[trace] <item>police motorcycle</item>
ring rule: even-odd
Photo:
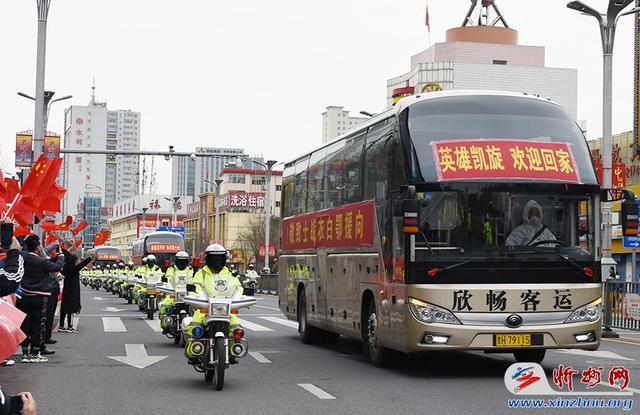
[[[113,288],[112,292],[116,295],[123,299],[123,285],[126,278],[125,265],[122,261],[118,265],[118,269],[115,270]]]
[[[134,295],[133,293],[134,289],[137,279],[135,275],[134,266],[133,262],[129,262],[128,266],[128,270],[125,274],[122,287],[123,294],[123,298],[126,299],[128,304],[132,304],[134,299]]]
[[[107,264],[105,268],[105,271],[102,277],[102,287],[106,292],[110,292],[112,287],[112,276],[111,265]]]
[[[169,283],[167,277],[162,276],[163,285],[158,288],[165,295],[173,297],[174,301],[172,305],[166,306],[164,310],[165,314],[162,318],[162,325],[167,328],[163,328],[163,334],[169,338],[174,340],[174,344],[184,346],[186,340],[183,335],[182,326],[183,320],[191,314],[191,306],[184,301],[187,294],[186,288],[178,288]]]
[[[158,287],[160,286],[162,274],[161,272],[149,272],[146,277],[139,282],[144,288],[140,293],[139,305],[144,313],[146,313],[148,320],[153,320],[156,311],[158,311]]]
[[[89,282],[89,273],[92,271],[84,269],[80,271],[80,280],[83,286],[86,287],[88,286]]]
[[[101,288],[102,284],[102,279],[101,281],[102,274],[102,270],[100,265],[97,265],[96,268],[95,272],[92,278],[92,283],[91,285],[94,290],[98,290]]]
[[[257,302],[254,296],[237,295],[233,298],[217,297],[210,297],[205,294],[206,290],[202,289],[200,295],[194,295],[197,285],[202,288],[202,283],[187,284],[187,290],[190,294],[185,297],[184,302],[195,309],[200,309],[206,313],[204,325],[193,327],[190,331],[190,337],[187,341],[186,348],[190,350],[192,356],[187,356],[188,362],[198,372],[204,374],[206,383],[213,382],[216,390],[223,390],[225,372],[231,361],[237,362],[237,358],[245,357],[248,352],[248,343],[244,338],[244,330],[240,328],[235,329],[231,338],[228,335],[230,327],[231,315],[236,314],[239,309],[249,307]],[[191,317],[183,319],[182,328],[186,332],[191,322]]]
[[[257,289],[258,281],[260,279],[260,275],[255,271],[253,264],[250,264],[247,272],[244,276],[244,280],[242,282],[244,289],[244,293],[247,295],[253,295]]]

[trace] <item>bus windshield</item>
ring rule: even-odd
[[[418,260],[440,268],[470,260],[469,264],[453,267],[441,276],[447,280],[470,277],[477,282],[487,281],[485,277],[494,277],[501,281],[500,269],[515,266],[522,269],[521,275],[528,273],[527,266],[536,271],[529,281],[539,282],[554,273],[553,282],[586,281],[586,275],[579,275],[582,267],[592,265],[595,260],[594,198],[587,194],[571,194],[554,188],[546,192],[524,189],[520,186],[474,183],[451,186],[450,191],[436,192],[422,192],[418,195],[423,199],[420,219],[421,233],[416,239]],[[505,277],[504,282],[513,282],[514,273],[512,268]],[[482,279],[477,277],[478,267],[484,268]],[[549,267],[558,268],[559,272],[551,273]]]
[[[578,126],[562,108],[552,103],[526,97],[479,95],[435,98],[418,102],[408,108],[408,130],[415,153],[411,173],[412,177],[425,181],[433,181],[438,180],[437,170],[434,162],[437,158],[433,150],[433,142],[453,140],[484,140],[490,144],[496,144],[503,140],[515,140],[542,143],[561,143],[571,150],[578,174],[577,181],[583,184],[598,184],[584,136]],[[527,165],[523,171],[531,171],[537,166]],[[532,161],[546,162],[544,157]],[[526,173],[521,179],[528,180]]]

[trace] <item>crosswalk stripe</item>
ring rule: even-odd
[[[149,320],[145,318],[143,318],[145,322],[146,323],[156,332],[162,332],[162,328],[160,326],[160,320],[155,319],[153,320]]]
[[[275,317],[258,317],[260,318],[267,321],[286,326],[292,328],[298,329],[298,323],[293,321],[287,320],[281,318]]]
[[[326,392],[314,385],[309,383],[304,383],[302,384],[298,384],[298,387],[299,386],[306,390],[320,399],[327,400],[332,400],[337,399],[332,395]]]
[[[251,331],[252,331],[259,332],[257,331],[268,332],[273,331],[273,329],[254,323],[242,319],[238,319],[243,328],[245,328]]]
[[[122,321],[119,317],[102,317],[103,326],[104,328],[104,332],[128,332]]]
[[[262,353],[250,351],[249,354],[251,356],[257,361],[260,363],[272,363],[270,360],[265,357],[264,356]]]

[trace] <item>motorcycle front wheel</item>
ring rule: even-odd
[[[219,391],[223,389],[224,383],[224,377],[226,366],[226,355],[225,338],[217,338],[215,344],[216,361],[214,369],[215,375],[214,381],[215,385],[215,389]]]

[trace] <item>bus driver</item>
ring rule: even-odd
[[[523,210],[523,223],[515,228],[508,237],[505,244],[508,246],[530,246],[541,241],[555,241],[556,237],[542,222],[542,207],[534,200],[529,200],[526,204]],[[541,244],[537,246],[554,246],[551,244]]]

